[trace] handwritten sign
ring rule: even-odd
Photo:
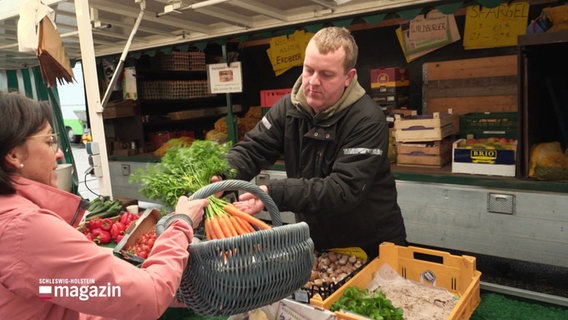
[[[271,38],[270,43],[270,48],[266,51],[271,63],[276,76],[277,76],[296,66],[301,66],[303,63],[305,49],[309,40],[310,40],[313,35],[312,33],[307,33],[301,30],[299,30],[288,36],[286,35]]]
[[[210,89],[212,94],[242,92],[242,81],[241,62],[234,62],[229,64],[224,63],[212,64],[207,65],[208,69],[207,70]]]
[[[449,44],[458,41],[461,37],[453,14],[445,15],[434,10],[426,17],[422,16],[413,19],[407,26],[402,26],[396,29],[396,34],[407,62],[410,62],[418,58]],[[429,35],[431,29],[437,29],[434,33]]]
[[[442,46],[451,43],[450,31],[448,15],[446,15],[436,10],[434,10],[426,16],[420,15],[413,19],[407,24],[402,25],[402,30],[405,35],[405,50],[407,54],[410,54]]]
[[[466,49],[476,49],[509,46],[513,46],[517,45],[517,39],[518,35],[525,34],[528,20],[529,6],[529,2],[515,2],[510,4],[504,3],[497,7],[493,8],[487,8],[479,6],[471,6],[467,7],[463,42]]]

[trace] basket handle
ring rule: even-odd
[[[276,205],[270,196],[255,184],[242,180],[230,179],[228,180],[224,180],[212,183],[199,189],[189,197],[190,200],[197,199],[204,199],[211,195],[215,194],[222,191],[227,191],[242,190],[251,193],[259,198],[264,204],[272,220],[272,225],[277,226],[281,226],[282,222],[278,207]]]
[[[243,180],[229,179],[215,182],[201,188],[192,194],[189,198],[189,200],[204,199],[219,192],[226,191],[242,190],[251,193],[261,199],[270,215],[272,221],[272,225],[277,226],[282,226],[282,222],[279,210],[278,208],[270,196],[255,184]],[[158,235],[164,232],[167,221],[167,219],[172,215],[170,214],[161,218],[156,225],[156,231]]]

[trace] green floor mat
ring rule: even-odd
[[[509,298],[499,294],[489,293],[481,293],[481,303],[472,315],[471,320],[553,320],[568,319],[568,309],[560,307],[547,306],[535,303],[531,303]]]
[[[500,294],[481,292],[481,302],[469,320],[561,320],[568,319],[568,308],[559,307],[527,302],[504,296]],[[207,317],[198,315],[187,309],[178,308],[176,309],[168,309],[159,320],[225,320],[229,317]]]

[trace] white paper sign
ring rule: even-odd
[[[242,81],[241,62],[234,62],[227,65],[226,63],[212,64],[208,65],[207,68],[210,90],[212,94],[225,93],[231,93],[242,92]]]

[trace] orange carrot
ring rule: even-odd
[[[228,218],[231,224],[234,228],[235,229],[237,234],[240,235],[247,233],[247,232],[241,225],[234,216],[229,215]]]
[[[242,228],[243,229],[244,229],[246,233],[254,232],[255,230],[250,223],[246,221],[239,217],[231,215]]]
[[[211,220],[211,224],[213,232],[214,233],[216,237],[213,239],[220,239],[225,238],[225,235],[223,230],[222,230],[218,216],[215,216],[208,219]]]
[[[219,221],[219,224],[223,232],[224,236],[224,238],[232,237],[233,235],[232,231],[228,225],[229,224],[226,218],[226,216],[218,216],[217,220]]]
[[[206,217],[204,225],[205,227],[206,239],[209,240],[215,239],[216,237],[214,233],[214,231],[211,224],[212,224],[211,219]]]
[[[271,227],[270,226],[259,219],[251,215],[240,210],[234,206],[234,205],[229,203],[223,207],[225,211],[232,215],[239,217],[253,225],[261,229],[271,229]]]
[[[228,215],[224,215],[224,219],[226,222],[228,227],[231,231],[232,236],[238,236],[239,234],[239,233],[235,226],[230,218],[231,218],[231,216],[227,214]]]

